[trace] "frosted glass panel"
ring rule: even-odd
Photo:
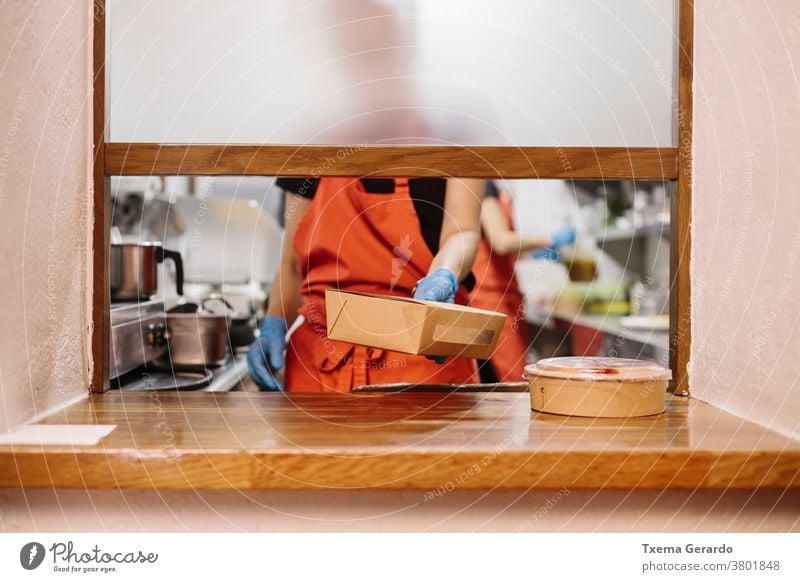
[[[673,146],[673,86],[676,55],[676,0],[314,0],[172,0],[168,1],[116,0],[109,5],[110,137],[111,141],[159,142],[311,144],[376,143],[553,146]]]

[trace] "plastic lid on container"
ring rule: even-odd
[[[541,360],[534,364],[525,367],[525,376],[529,379],[533,376],[547,377],[574,380],[612,380],[625,381],[670,380],[672,376],[671,371],[652,362],[633,359],[602,357],[561,357]]]

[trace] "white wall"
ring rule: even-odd
[[[800,439],[800,186],[800,86],[797,68],[800,62],[800,15],[796,0],[755,0],[751,2],[696,2],[695,51],[694,172],[692,231],[692,347],[689,386],[696,397]]]
[[[86,394],[89,374],[90,276],[87,270],[90,255],[91,197],[91,32],[92,2],[86,0],[73,3],[48,2],[32,3],[15,0],[0,4],[0,275],[0,433],[44,411]]]

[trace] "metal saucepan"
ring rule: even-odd
[[[220,365],[226,360],[228,351],[228,339],[227,335],[229,324],[229,316],[198,311],[197,304],[186,303],[169,310],[166,315],[169,338],[169,358],[172,366],[179,368],[213,366]]]
[[[239,312],[220,294],[214,293],[203,299],[201,303],[203,312],[208,313],[217,313],[218,311],[213,304],[217,302],[223,313],[229,317],[228,338],[232,349],[245,346],[249,346],[255,339],[256,320],[254,314]]]
[[[164,249],[159,242],[148,242],[146,243],[132,243],[112,244],[110,248],[110,263],[111,297],[112,301],[127,301],[148,298],[156,292],[158,286],[157,265],[167,259],[174,261],[176,272],[176,288],[179,295],[183,295],[183,265],[180,253]]]

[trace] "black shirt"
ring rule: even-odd
[[[499,198],[499,190],[496,184],[493,180],[487,180],[484,192],[484,198]]]
[[[438,253],[444,210],[444,204],[447,180],[443,178],[415,178],[409,180],[409,192],[419,220],[422,235],[425,242],[433,255]],[[276,185],[281,189],[298,195],[307,199],[314,199],[319,182],[319,178],[277,178]],[[367,192],[375,194],[390,194],[394,192],[394,179],[388,178],[361,178],[361,182]],[[474,287],[474,277],[471,272],[462,283],[470,290]]]

